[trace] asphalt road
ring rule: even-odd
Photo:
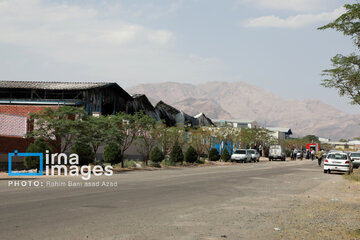
[[[0,239],[196,239],[268,239],[274,230],[273,219],[279,212],[288,210],[309,190],[317,186],[328,176],[313,161],[305,160],[303,161],[269,162],[252,163],[218,167],[185,168],[154,171],[139,171],[117,174],[111,177],[92,177],[89,182],[102,184],[102,180],[118,186],[77,187],[61,186],[55,187],[50,185],[72,182],[85,183],[80,178],[68,177],[29,179],[24,181],[41,181],[44,187],[19,187],[9,186],[9,179],[0,179]]]

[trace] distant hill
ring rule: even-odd
[[[301,135],[314,134],[336,140],[340,138],[350,138],[360,136],[360,115],[354,115],[343,112],[319,100],[285,100],[276,95],[256,86],[247,84],[242,82],[212,82],[197,85],[169,82],[165,83],[143,84],[126,89],[128,92],[133,94],[138,93],[147,95],[152,103],[159,100],[162,100],[187,113],[193,115],[202,112],[211,118],[215,118],[228,119],[232,118],[241,119],[250,119],[257,120],[260,124],[268,126],[290,127],[296,135]]]

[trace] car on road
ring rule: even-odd
[[[231,162],[251,162],[252,158],[250,151],[246,149],[237,149],[239,150],[235,150],[233,154],[231,156]]]
[[[303,151],[301,150],[296,150],[296,158],[299,159],[303,159]]]
[[[283,146],[281,145],[271,145],[269,151],[269,161],[271,161],[275,159],[279,159],[283,161],[285,161],[286,157],[285,150]]]
[[[338,171],[350,173],[353,171],[353,167],[352,162],[348,153],[340,152],[330,152],[324,161],[324,173],[329,173],[329,174],[333,171]]]
[[[251,149],[249,150],[251,155],[251,160],[255,162],[259,162],[260,156],[259,152],[255,149]]]
[[[351,152],[350,155],[351,160],[353,164],[354,169],[355,168],[359,168],[360,164],[360,152]]]

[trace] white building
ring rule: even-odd
[[[273,127],[267,127],[265,128],[273,133],[271,135],[275,138],[281,140],[288,139],[292,133],[291,129],[289,128]]]
[[[229,120],[215,119],[211,121],[217,126],[220,127],[226,127],[224,126],[239,128],[259,128],[259,127],[258,123],[254,120],[234,120],[236,119]]]

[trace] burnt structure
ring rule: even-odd
[[[126,112],[127,103],[134,99],[116,83],[100,83],[64,82],[40,82],[18,81],[0,81],[0,104],[19,105],[62,105],[83,106],[89,115],[91,115],[95,112],[105,115],[114,114],[121,111]]]

